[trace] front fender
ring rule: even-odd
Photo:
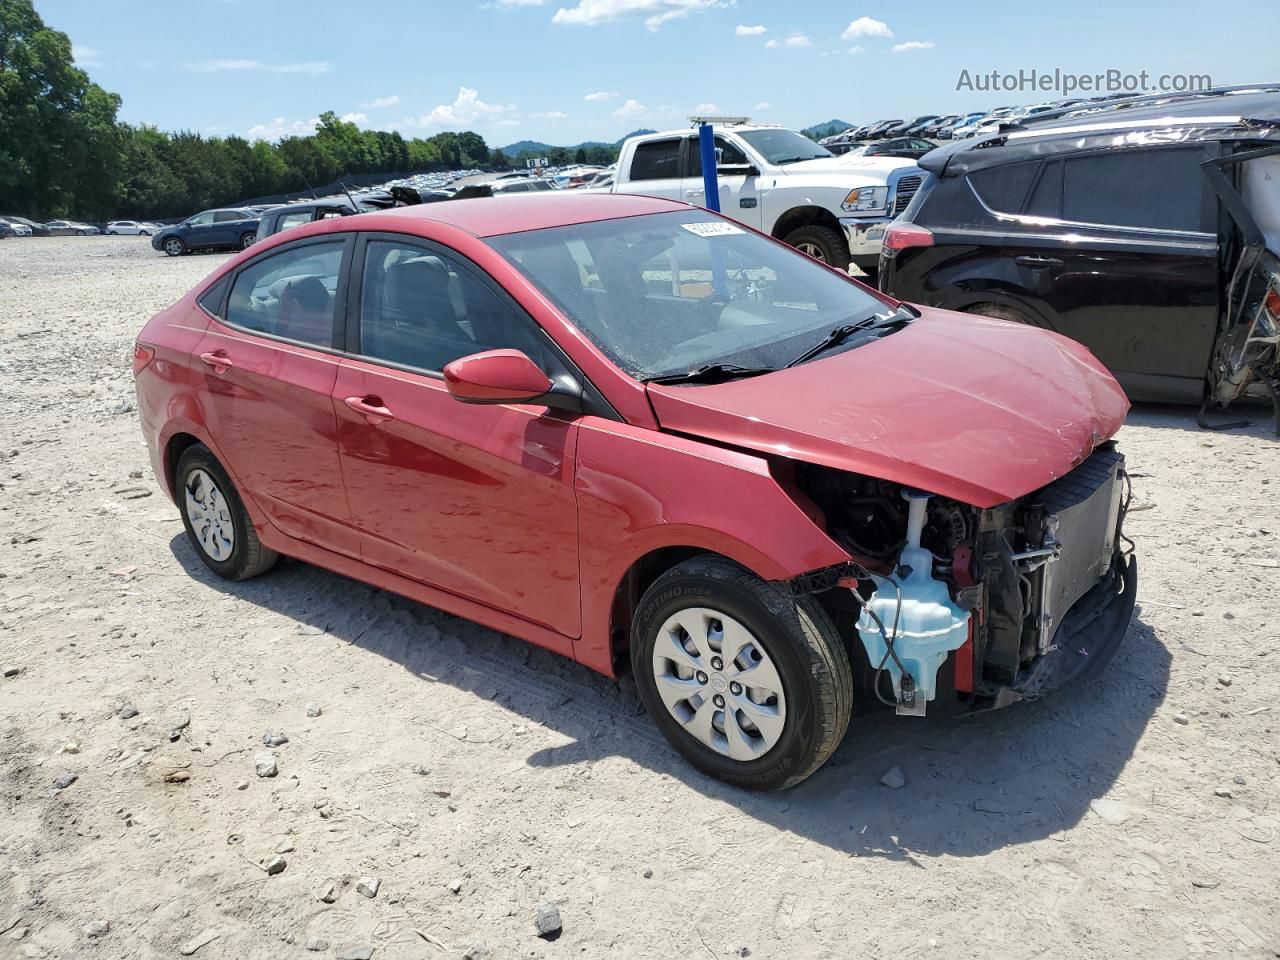
[[[850,560],[849,554],[825,533],[816,510],[795,500],[774,477],[766,457],[593,417],[583,421],[579,437],[575,484],[578,494],[580,561],[582,581],[582,635],[575,647],[575,658],[594,669],[611,672],[609,616],[615,591],[633,565],[646,554],[667,547],[690,547],[727,556],[767,580],[782,580]]]

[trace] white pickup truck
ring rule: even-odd
[[[924,177],[914,161],[900,158],[836,156],[799,133],[779,127],[747,124],[715,127],[721,212],[786,242],[816,258],[845,270],[852,263],[871,276],[876,271],[885,225],[906,207]],[[665,197],[702,205],[705,199],[697,129],[684,130],[630,137],[622,147],[613,184],[600,190]]]

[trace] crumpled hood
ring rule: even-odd
[[[696,386],[648,385],[652,405],[663,429],[900,483],[985,508],[1020,497],[1067,473],[1120,428],[1130,405],[1119,385],[1085,347],[1058,335],[1026,325],[923,307],[924,315],[906,328],[870,343],[771,374],[718,384]]]

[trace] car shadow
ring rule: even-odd
[[[1092,800],[1106,794],[1116,782],[1167,690],[1171,653],[1137,612],[1117,657],[1097,681],[1037,702],[960,718],[898,718],[878,709],[855,715],[842,746],[822,769],[795,789],[763,795],[736,789],[697,772],[667,745],[644,714],[629,677],[615,682],[567,659],[457,617],[308,564],[285,559],[269,574],[243,583],[220,580],[205,567],[181,533],[169,542],[173,555],[190,576],[213,589],[298,621],[300,632],[325,635],[361,647],[395,663],[417,677],[467,690],[568,739],[568,743],[531,752],[525,762],[534,768],[584,764],[619,755],[732,806],[751,817],[845,853],[913,862],[938,855],[981,856],[999,848],[1059,836],[1087,815]],[[894,765],[905,773],[906,786],[898,790],[880,785],[880,777]]]
[[[1199,425],[1197,418],[1198,409],[1194,406],[1150,403],[1134,403],[1126,421],[1126,425],[1179,430],[1211,437],[1215,435],[1232,436],[1250,436],[1276,441],[1277,437],[1275,414],[1270,404],[1249,401],[1236,404],[1226,411],[1211,410],[1206,413],[1207,423],[1219,429],[1207,429]]]

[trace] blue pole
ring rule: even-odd
[[[718,188],[718,176],[712,125],[703,122],[699,127],[699,140],[702,174],[704,182],[705,206],[709,209],[717,212],[721,211]]]

